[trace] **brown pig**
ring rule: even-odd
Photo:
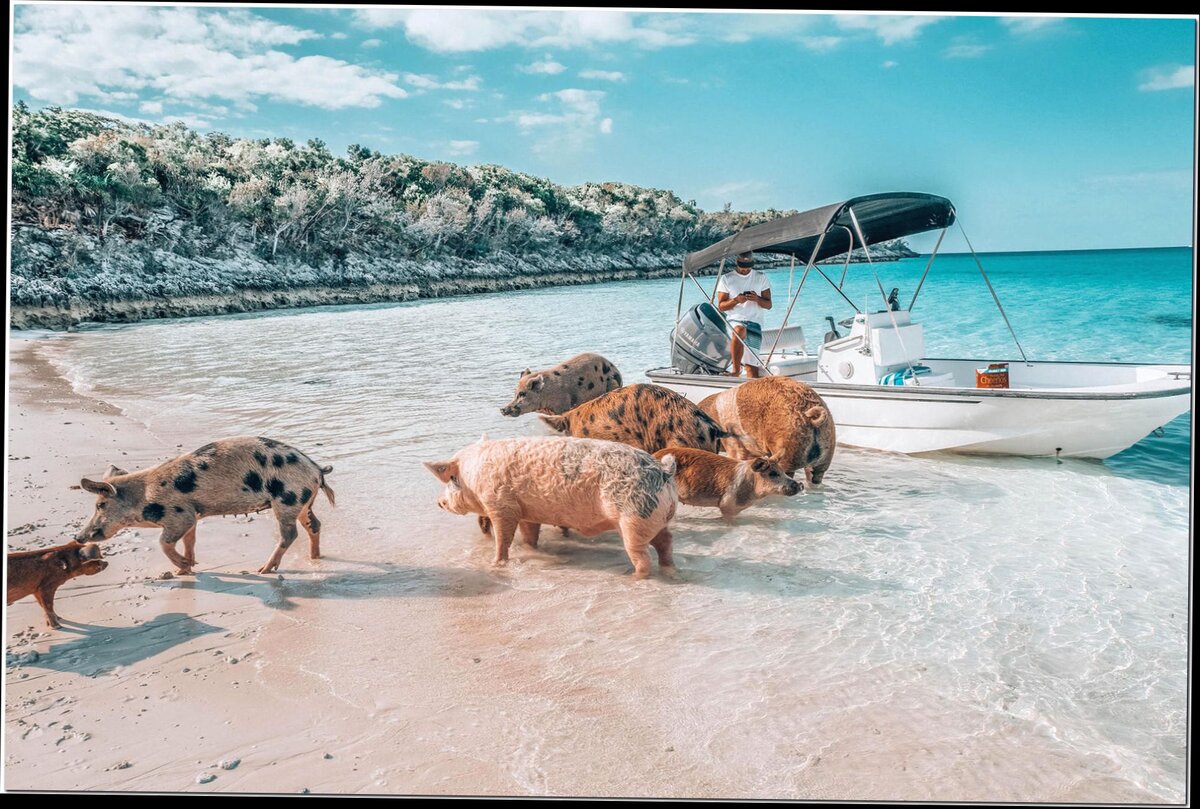
[[[790,476],[804,468],[809,485],[819,485],[831,463],[836,443],[835,424],[824,401],[808,384],[787,377],[770,376],[750,380],[700,401],[699,407],[714,418],[725,430],[738,434],[743,446],[734,448],[736,457],[765,456],[774,461]]]
[[[279,526],[281,539],[260,573],[276,571],[286,550],[298,535],[297,518],[304,525],[309,538],[311,558],[319,558],[320,523],[313,511],[316,492],[322,490],[332,505],[335,497],[324,478],[333,467],[321,467],[301,451],[274,440],[261,437],[234,437],[219,440],[146,470],[130,473],[112,466],[100,481],[83,479],[79,487],[98,496],[92,518],[77,535],[77,541],[107,540],[125,527],[161,527],[160,547],[182,574],[192,573],[197,522],[201,518],[272,510]],[[184,554],[179,554],[174,547],[182,539]]]
[[[543,415],[540,419],[554,430],[577,437],[602,439],[624,443],[650,453],[672,446],[691,447],[718,453],[729,434],[711,417],[683,396],[661,386],[650,384],[632,384],[606,394],[560,415]]]
[[[526,369],[522,372],[513,400],[500,410],[503,415],[513,417],[532,412],[554,415],[563,413],[581,404],[622,386],[622,378],[616,367],[601,355],[593,353],[583,353],[550,368],[535,372]]]
[[[100,547],[94,543],[70,543],[45,549],[8,553],[7,558],[6,581],[7,601],[9,605],[32,594],[43,609],[49,627],[57,629],[61,627],[53,606],[56,590],[66,582],[79,576],[93,575],[104,570],[109,564],[102,559]]]
[[[496,546],[494,564],[506,565],[513,536],[519,530],[525,543],[536,548],[542,523],[574,528],[587,537],[613,529],[619,530],[627,553],[634,566],[634,578],[646,578],[650,573],[651,561],[647,546],[654,546],[663,575],[673,575],[672,538],[667,526],[676,510],[678,500],[673,479],[675,463],[669,455],[660,461],[644,452],[616,442],[556,436],[544,436],[491,440],[483,439],[460,450],[449,460],[424,464],[446,486],[437,502],[442,509],[458,515],[473,513],[489,517]]]
[[[730,521],[739,513],[763,498],[773,495],[792,496],[801,491],[801,485],[788,475],[776,464],[765,458],[739,461],[702,450],[676,447],[654,453],[657,459],[669,453],[674,456],[677,465],[676,484],[680,502],[690,505],[718,507],[726,520]]]

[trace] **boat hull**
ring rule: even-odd
[[[960,388],[899,387],[826,383],[804,380],[823,396],[836,423],[839,444],[910,454],[946,451],[977,454],[1106,458],[1129,447],[1191,408],[1190,381],[1153,389],[1112,392],[1007,390]],[[647,372],[651,380],[697,401],[741,383],[731,378],[675,375],[668,369]],[[1158,366],[1173,368],[1190,375],[1188,366]]]

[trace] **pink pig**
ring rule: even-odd
[[[617,442],[557,436],[545,436],[491,440],[483,439],[460,450],[450,461],[426,462],[426,467],[447,486],[437,501],[440,508],[458,515],[474,513],[488,516],[496,544],[495,565],[506,565],[515,530],[520,529],[523,541],[535,548],[542,523],[572,528],[589,537],[613,529],[619,530],[637,580],[650,575],[651,561],[647,546],[654,546],[663,575],[673,576],[672,537],[667,527],[676,510],[678,498],[674,481],[675,461],[669,454],[658,460],[644,451]]]

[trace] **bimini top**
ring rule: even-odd
[[[861,246],[850,215],[852,209],[868,245],[953,225],[955,215],[952,203],[944,197],[918,193],[899,192],[865,196],[780,218],[745,229],[713,245],[685,256],[684,271],[690,272],[742,252],[753,251],[794,255],[799,262],[817,261],[836,256]],[[826,234],[818,255],[813,254],[822,233]]]

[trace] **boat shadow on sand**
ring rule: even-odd
[[[63,627],[60,631],[77,635],[68,641],[54,644],[34,659],[21,660],[19,665],[93,677],[155,657],[172,648],[185,643],[197,637],[225,631],[225,628],[206,623],[184,613],[174,612],[158,615],[152,620],[132,626],[118,627],[88,624],[60,618]]]
[[[336,571],[312,577],[309,571],[268,575],[217,571],[199,571],[194,575],[156,583],[156,587],[165,590],[188,590],[229,595],[245,595],[257,598],[266,606],[284,611],[298,609],[297,599],[343,599],[450,597],[471,597],[508,589],[484,571],[438,567],[415,567],[401,564],[365,562],[355,560],[354,564],[367,566],[368,570]],[[323,557],[328,561],[338,561],[333,557]]]

